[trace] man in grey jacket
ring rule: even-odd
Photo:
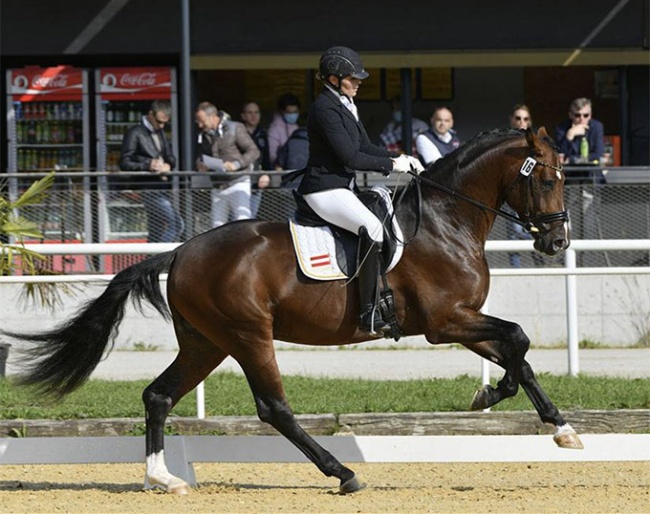
[[[199,152],[196,168],[200,171],[218,171],[223,172],[213,177],[212,204],[211,216],[213,228],[231,221],[247,219],[251,218],[250,200],[251,196],[251,177],[235,174],[228,176],[232,172],[251,170],[253,164],[260,156],[260,151],[243,124],[231,120],[225,112],[218,110],[214,104],[202,101],[195,112],[195,120],[200,131],[198,142]],[[209,160],[210,156],[216,160]]]

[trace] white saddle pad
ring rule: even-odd
[[[295,251],[301,271],[308,277],[317,280],[335,280],[347,278],[346,274],[341,270],[336,257],[335,240],[331,230],[328,226],[311,227],[297,224],[291,219],[289,225]],[[394,268],[401,258],[403,252],[402,233],[395,217],[390,216],[393,221],[393,230],[397,237],[397,245],[396,250],[387,272]],[[387,204],[391,216],[393,211],[389,190],[381,186],[376,186],[371,189],[378,192]]]

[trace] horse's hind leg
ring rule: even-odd
[[[583,445],[574,429],[566,422],[555,405],[554,405],[537,380],[530,364],[525,359],[522,365],[520,383],[539,415],[542,422],[553,425],[556,430],[554,440],[558,446],[565,448],[583,449]],[[507,352],[502,352],[502,347],[497,341],[486,341],[481,343],[467,344],[466,347],[485,358],[507,369],[509,356]],[[485,408],[477,402],[478,393],[472,406],[475,409]],[[488,390],[487,396],[490,396],[489,389],[495,390],[490,386],[486,386],[478,392]]]
[[[164,456],[164,426],[168,413],[179,400],[199,383],[226,358],[227,354],[213,345],[210,341],[174,313],[174,325],[180,349],[179,354],[169,367],[144,390],[143,395],[146,419],[146,479],[150,485],[164,488],[168,493],[183,494],[189,493],[190,487],[184,480],[171,474],[166,467]]]
[[[354,472],[341,464],[338,460],[309,436],[298,424],[284,394],[282,382],[273,349],[272,344],[267,352],[262,351],[253,358],[238,359],[245,373],[255,399],[258,415],[261,420],[271,425],[289,440],[313,462],[324,475],[337,477],[340,481],[339,490],[342,494],[351,493],[362,489],[366,485],[359,481]]]

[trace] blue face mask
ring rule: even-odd
[[[298,120],[299,116],[298,112],[294,113],[282,113],[282,117],[284,121],[288,124],[296,124]]]
[[[396,123],[401,123],[402,119],[402,115],[401,111],[394,111],[393,114],[393,118]]]

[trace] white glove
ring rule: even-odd
[[[411,164],[407,155],[402,154],[398,157],[393,159],[393,171],[402,173],[406,173],[411,171]]]
[[[425,170],[420,160],[412,156],[406,156],[411,166],[411,170],[414,171],[419,174],[420,173]]]

